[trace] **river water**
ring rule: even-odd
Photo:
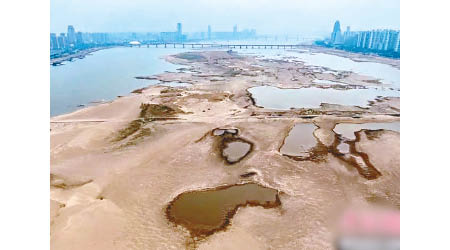
[[[169,63],[160,58],[166,55],[179,53],[187,49],[159,48],[133,48],[121,47],[98,51],[82,59],[76,59],[71,62],[66,62],[61,66],[51,66],[50,71],[50,112],[52,116],[68,113],[80,109],[79,105],[88,105],[93,102],[104,101],[110,101],[120,95],[126,95],[136,89],[150,85],[153,81],[135,79],[134,76],[146,76],[159,73],[166,71],[174,71],[182,66]]]
[[[93,103],[112,100],[120,95],[127,95],[133,90],[157,83],[157,81],[139,80],[133,77],[138,76],[146,76],[167,71],[174,71],[182,66],[168,63],[162,57],[166,55],[189,51],[189,49],[177,48],[136,48],[122,47],[98,51],[82,59],[76,59],[71,62],[66,62],[61,66],[50,66],[50,102],[51,116],[68,113]],[[301,90],[280,90],[268,87],[261,87],[253,91],[261,94],[257,99],[260,105],[278,109],[287,109],[300,106],[316,107],[323,102],[366,106],[367,101],[378,95],[385,96],[398,96],[399,92],[389,91],[385,89],[373,91],[354,90],[340,91],[330,89],[325,91],[319,89]],[[280,49],[233,49],[240,53],[280,59],[287,57],[295,57],[295,60],[303,61],[307,64],[326,67],[332,70],[344,71],[352,71],[360,74],[374,77],[379,79],[384,83],[399,90],[400,83],[399,70],[389,65],[369,62],[356,62],[344,57],[319,53],[298,53],[306,50],[293,51]],[[264,98],[267,94],[269,97],[271,93],[278,93],[280,98]],[[285,97],[293,99],[291,102],[283,101]],[[307,102],[299,102],[298,98],[303,99]],[[269,103],[265,105],[259,102],[264,101]],[[337,95],[337,100],[331,97]],[[358,97],[361,92],[363,96]]]

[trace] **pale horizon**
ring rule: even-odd
[[[88,32],[151,32],[174,31],[178,22],[183,23],[183,32],[205,32],[210,24],[213,31],[231,31],[234,24],[238,25],[238,30],[249,29],[256,29],[257,34],[316,36],[322,36],[330,33],[336,20],[340,21],[342,31],[348,26],[353,30],[391,29],[400,30],[400,5],[399,1],[384,0],[380,1],[372,0],[360,1],[344,0],[340,1],[324,0],[315,1],[309,0],[296,1],[282,0],[264,0],[256,2],[234,0],[228,1],[221,0],[213,1],[201,0],[197,1],[185,0],[180,1],[170,0],[164,2],[137,0],[132,1],[118,0],[112,2],[104,0],[51,0],[51,6],[50,31],[56,33],[67,32],[67,25],[73,25],[77,31]]]

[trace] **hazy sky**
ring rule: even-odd
[[[234,24],[238,25],[239,30],[246,28],[255,28],[258,34],[299,34],[305,36],[310,36],[330,33],[335,20],[340,20],[342,29],[349,25],[352,30],[359,30],[383,28],[399,29],[400,23],[400,5],[399,0],[251,0],[111,0],[51,0],[51,32],[67,32],[67,25],[72,24],[77,31],[90,32],[121,32],[125,31],[144,32],[155,32],[175,30],[177,22],[182,22],[184,32],[206,31],[209,23],[214,31],[231,31]]]

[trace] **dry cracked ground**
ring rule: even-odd
[[[267,109],[259,105],[247,89],[259,86],[274,86],[278,88],[302,88],[311,87],[340,89],[344,91],[380,84],[377,80],[350,72],[332,72],[328,69],[315,66],[309,66],[297,60],[260,58],[221,51],[200,51],[168,56],[165,60],[182,65],[178,71],[139,78],[158,79],[161,83],[176,82],[189,83],[183,87],[168,87],[160,84],[137,90],[133,93],[110,102],[51,118],[51,167],[50,172],[51,232],[51,249],[58,249],[333,249],[334,232],[333,224],[339,211],[349,206],[384,206],[396,210],[400,210],[400,147],[399,143],[400,99],[396,97],[378,97],[366,107],[329,104],[325,103],[315,108]],[[341,85],[317,85],[315,79],[346,83]]]

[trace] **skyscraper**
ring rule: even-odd
[[[75,46],[76,40],[75,30],[74,27],[72,25],[69,25],[68,27],[67,38],[67,42],[70,44],[74,44]]]
[[[77,32],[76,35],[76,42],[77,46],[82,45],[83,43],[83,39],[82,32]]]
[[[57,49],[59,48],[57,38],[55,33],[50,33],[50,47],[52,50]]]
[[[331,43],[334,44],[342,44],[342,36],[340,26],[340,22],[338,21],[336,21],[334,25],[333,31],[331,35]]]
[[[212,36],[211,32],[212,34],[211,26],[212,25],[208,25],[208,40],[211,40],[211,34]]]
[[[67,40],[65,34],[66,33],[60,33],[60,36],[58,36],[58,46],[61,50],[62,49],[69,47],[67,45]]]
[[[180,36],[182,33],[182,24],[181,23],[177,23],[177,32]]]

